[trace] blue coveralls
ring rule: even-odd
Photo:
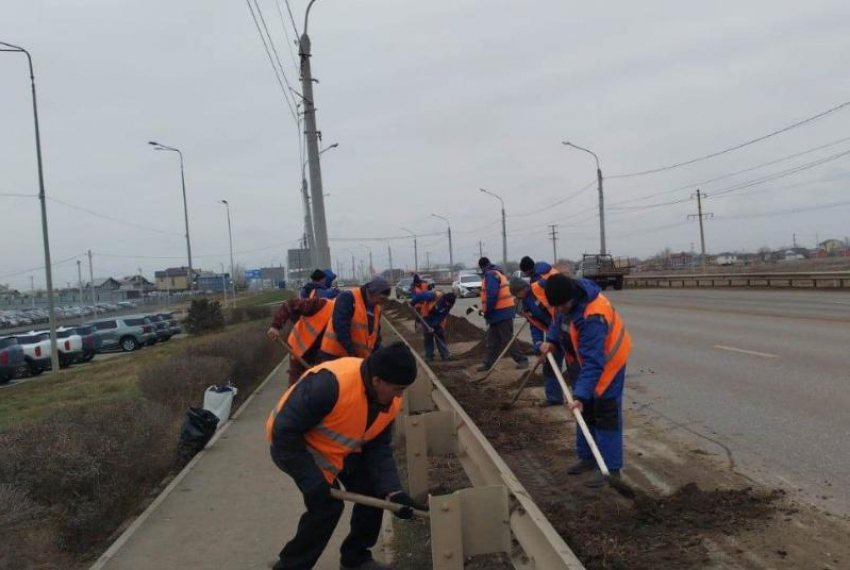
[[[575,305],[567,316],[557,310],[547,333],[547,341],[559,344],[562,348],[570,341],[569,328],[571,322],[578,331],[578,344],[575,348],[582,360],[573,390],[575,398],[583,403],[583,416],[609,469],[613,471],[621,469],[623,462],[623,425],[622,402],[626,366],[622,367],[616,374],[613,381],[600,396],[596,396],[595,389],[603,371],[605,360],[604,344],[608,333],[608,324],[601,316],[593,315],[585,320],[584,312],[588,304],[596,299],[601,290],[594,282],[586,279],[576,279],[587,297]],[[589,446],[581,431],[577,429],[577,454],[580,459],[594,460]]]
[[[434,357],[434,345],[436,344],[441,357],[444,360],[450,357],[445,334],[445,322],[454,304],[447,303],[444,296],[436,303],[429,315],[423,319],[434,332],[430,332],[422,326],[425,355],[426,360],[432,360]],[[436,298],[436,292],[432,291],[427,291],[414,294],[411,301],[414,306],[421,303],[433,302]]]
[[[520,309],[524,315],[528,314],[536,321],[548,327],[551,325],[551,316],[530,290],[521,301]],[[554,372],[548,362],[544,364],[543,373],[544,379],[545,397],[548,402],[560,404],[564,403],[564,396]],[[533,342],[533,350],[535,355],[540,355],[540,346],[544,340],[545,334],[534,322],[530,322],[531,335]],[[564,351],[558,342],[556,351],[553,355],[559,368],[563,368]]]

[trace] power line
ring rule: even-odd
[[[38,267],[32,268],[11,273],[0,275],[0,279],[22,275],[39,271],[44,270],[46,266],[40,266]],[[57,261],[51,263],[51,267],[56,267],[75,260],[86,256],[86,254],[80,254],[72,257]]]
[[[30,194],[10,193],[0,193],[0,197],[24,198],[37,198],[39,194]]]
[[[86,213],[92,216],[131,226],[140,229],[147,231],[164,235],[183,237],[185,235],[180,233],[167,231],[149,227],[125,220],[117,218],[66,202],[53,197],[47,196],[47,200],[64,206],[76,210]]]
[[[848,101],[815,115],[772,132],[725,149],[679,163],[653,169],[622,174],[614,175],[609,175],[607,179],[616,179],[640,176],[656,173],[673,169],[703,161],[744,148],[780,134],[784,133],[825,117],[846,107],[850,106],[850,101]]]
[[[289,0],[285,0],[285,5],[286,5],[293,28],[297,37],[300,38],[301,35],[299,31],[293,16],[291,8],[289,2]]]
[[[530,216],[547,211],[554,207],[566,202],[575,198],[596,184],[597,180],[595,179],[572,194],[562,199],[556,201],[542,208],[529,212],[517,214],[512,214],[506,217],[514,218]]]
[[[286,39],[286,41],[293,65],[296,71],[300,73],[300,68],[295,57],[293,49],[292,50],[293,43],[289,35],[288,27],[285,22],[280,4],[280,0],[274,0],[275,4]]]
[[[298,118],[289,97],[289,94],[275,64],[265,38],[261,29],[250,0],[245,0],[248,6],[257,30],[260,37],[276,78],[284,96],[287,106],[293,119],[298,125]]]

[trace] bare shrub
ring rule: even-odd
[[[226,319],[228,324],[234,324],[270,318],[272,313],[271,306],[261,306],[238,307],[228,310],[226,314]]]
[[[139,371],[138,385],[143,396],[152,401],[166,406],[175,413],[181,413],[191,406],[200,407],[203,401],[203,395],[206,388],[214,384],[225,384],[231,379],[235,364],[223,355],[190,354],[176,357],[166,361],[155,362],[144,367]]]

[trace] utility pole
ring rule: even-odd
[[[313,80],[310,60],[311,54],[311,41],[308,35],[309,14],[315,0],[311,0],[306,10],[305,17],[304,30],[299,42],[299,52],[301,68],[301,78],[304,107],[304,124],[310,175],[310,187],[313,212],[313,228],[315,236],[316,253],[315,258],[319,267],[329,267],[331,262],[324,202],[324,198],[319,153],[319,133],[317,129],[316,110],[313,89]]]
[[[499,196],[481,187],[480,191],[498,199],[501,205],[502,230],[503,246],[503,256],[502,263],[503,270],[507,271],[507,264],[508,260],[507,251],[506,219],[504,203],[503,199]]]
[[[605,225],[604,205],[603,186],[603,178],[599,158],[593,151],[563,140],[562,144],[585,152],[592,155],[596,162],[599,210],[600,228],[600,253],[604,256],[607,252],[606,246]]]
[[[35,298],[34,281],[34,277],[30,275],[31,285],[31,305],[34,310],[35,307]]]
[[[351,255],[351,270],[352,280],[356,282],[356,277],[355,260],[353,252]]]
[[[414,242],[414,261],[415,263],[414,268],[414,272],[418,274],[418,250],[417,237],[415,233],[410,230],[405,228],[400,228],[404,231],[409,233],[413,236]]]
[[[79,295],[80,319],[80,323],[82,326],[84,319],[84,315],[85,315],[83,307],[84,307],[83,298],[83,285],[81,273],[81,261],[77,260],[78,275]]]
[[[550,236],[552,241],[553,251],[553,258],[552,262],[554,266],[555,262],[556,264],[558,259],[557,254],[557,250],[556,246],[557,240],[557,225],[553,224],[554,225],[549,225],[550,231]]]
[[[231,289],[232,305],[235,309],[236,303],[236,291],[234,271],[233,245],[232,240],[232,230],[229,203],[226,199],[219,201],[226,206],[228,229],[229,242],[230,262],[230,271]]]
[[[430,263],[430,251],[426,251],[426,271],[430,271],[431,266]]]
[[[483,251],[483,242],[479,240],[478,244],[479,246],[479,258],[481,258],[484,256]]]
[[[452,236],[450,224],[449,220],[447,218],[432,213],[431,216],[444,220],[447,224],[447,230],[449,249],[449,266],[450,274],[452,273],[454,265],[453,256]]]
[[[702,208],[702,198],[707,196],[698,189],[696,192],[696,196],[698,204],[698,213],[694,215],[695,214],[688,215],[688,219],[692,219],[695,218],[699,220],[701,245],[702,265],[704,270],[707,264],[706,249],[704,230],[704,219],[711,218],[713,217],[713,213],[703,213]]]
[[[389,276],[390,280],[394,280],[393,273],[393,267],[392,252],[391,247],[389,243],[387,243],[388,256],[389,262]]]
[[[93,273],[92,254],[91,250],[88,250],[87,255],[88,255],[89,267],[90,281],[89,285],[90,289],[92,306],[96,301],[95,296],[95,292],[93,278]]]
[[[798,247],[797,246],[796,233],[793,233],[792,236],[792,243],[794,248]]]

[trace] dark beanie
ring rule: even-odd
[[[388,281],[381,277],[376,277],[367,283],[365,287],[367,292],[371,295],[385,294],[389,295],[391,291],[391,287]]]
[[[388,383],[403,386],[409,386],[415,381],[417,374],[417,365],[415,357],[407,346],[401,342],[396,342],[377,350],[368,357],[369,371],[375,376]]]
[[[310,277],[312,281],[318,281],[323,280],[326,278],[326,274],[321,270],[317,269],[312,272],[312,273]]]
[[[545,290],[547,301],[553,307],[563,305],[572,300],[577,300],[582,298],[585,294],[583,290],[575,280],[562,274],[557,274],[552,276],[546,281]]]
[[[528,256],[524,256],[521,260],[519,266],[520,270],[527,273],[532,271],[535,263],[533,259]]]
[[[445,303],[452,305],[456,302],[456,294],[453,292],[448,292],[443,295],[443,299]]]
[[[489,258],[485,257],[481,257],[478,262],[478,264],[479,268],[483,270],[491,265]]]

